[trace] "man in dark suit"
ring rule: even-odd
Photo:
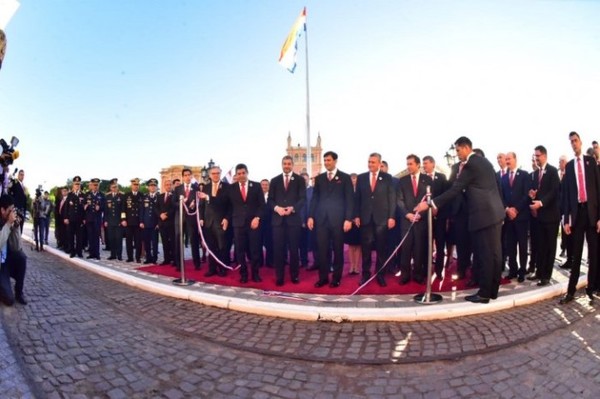
[[[433,224],[433,235],[435,242],[435,272],[438,279],[442,281],[443,277],[442,273],[444,266],[444,256],[446,248],[446,244],[448,217],[448,206],[439,209],[434,213]],[[435,171],[435,159],[428,155],[423,158],[423,167],[425,174],[432,179],[431,193],[434,197],[442,194],[448,187],[448,182],[446,176],[442,173]],[[448,250],[448,259],[453,255]]]
[[[56,199],[55,212],[55,234],[57,242],[57,248],[61,249],[65,252],[70,253],[67,245],[67,227],[64,223],[64,219],[66,218],[66,204],[68,193],[68,187],[60,187],[60,195],[58,195]]]
[[[534,155],[538,168],[533,174],[532,187],[529,194],[532,201],[530,207],[532,217],[538,220],[534,225],[538,231],[533,235],[537,242],[537,250],[538,254],[537,267],[537,272],[531,279],[539,280],[537,286],[544,286],[548,285],[551,278],[556,252],[557,243],[556,236],[560,220],[559,198],[560,186],[560,182],[557,169],[553,166],[547,163],[547,151],[545,147],[540,145],[535,148]]]
[[[588,280],[586,292],[590,300],[594,299],[593,292],[598,289],[597,283],[598,265],[598,230],[600,230],[599,212],[600,202],[600,174],[594,158],[583,155],[581,150],[582,144],[578,133],[572,131],[569,135],[570,143],[576,157],[567,163],[563,180],[562,207],[562,216],[565,233],[572,236],[572,244],[573,258],[570,277],[566,295],[560,301],[561,305],[573,301],[580,273],[580,266],[583,249],[584,236],[588,247]]]
[[[161,265],[169,265],[174,262],[175,244],[175,225],[174,221],[175,213],[172,196],[173,194],[171,190],[172,182],[168,179],[164,181],[162,191],[158,197],[157,205],[159,218],[158,226],[161,238],[164,259]]]
[[[400,178],[397,196],[397,203],[401,213],[403,215],[402,232],[403,236],[408,233],[403,245],[401,257],[401,271],[400,284],[407,284],[411,279],[420,284],[424,284],[426,279],[427,271],[427,259],[426,252],[428,240],[427,222],[422,212],[415,213],[413,210],[426,194],[427,186],[432,186],[432,181],[430,177],[420,173],[420,158],[412,153],[407,158],[407,169],[409,174]],[[411,268],[411,260],[414,264],[414,268]]]
[[[371,153],[368,160],[368,172],[358,175],[355,196],[355,223],[360,230],[362,253],[362,278],[360,286],[369,280],[371,273],[371,255],[373,244],[376,250],[376,263],[375,268],[378,284],[382,287],[386,286],[385,271],[382,267],[388,256],[388,231],[395,226],[396,192],[390,175],[380,171],[381,163],[381,155],[377,153]]]
[[[329,269],[330,247],[334,254],[332,279],[329,285],[333,288],[339,287],[343,269],[343,249],[344,233],[351,229],[354,210],[353,188],[349,175],[337,169],[337,163],[338,155],[332,151],[328,151],[323,155],[324,165],[327,171],[315,177],[315,184],[307,221],[308,228],[316,231],[316,238],[319,269],[319,280],[315,283],[315,287],[319,288],[329,283]]]
[[[300,215],[302,222],[302,226],[300,244],[300,258],[301,266],[307,268],[307,270],[315,270],[318,268],[316,264],[314,252],[314,237],[312,233],[308,228],[306,224],[308,217],[308,212],[312,198],[313,188],[310,184],[310,178],[307,172],[303,172],[301,175],[305,182],[306,191],[305,195],[306,199],[304,205],[300,211]],[[310,251],[313,255],[313,265],[309,266],[308,255]]]
[[[88,259],[95,259],[100,260],[100,236],[103,219],[103,214],[105,206],[105,199],[104,194],[99,191],[99,178],[94,178],[90,180],[90,191],[85,194],[84,204],[85,224],[87,233],[89,253]]]
[[[524,281],[527,268],[528,250],[528,241],[529,219],[530,212],[529,207],[529,191],[531,187],[531,181],[529,173],[517,168],[517,161],[515,152],[507,152],[506,157],[507,172],[501,179],[501,193],[506,216],[504,220],[504,243],[509,262],[509,279],[518,278],[518,282]],[[519,261],[517,264],[517,247],[519,255]]]
[[[217,165],[208,170],[210,182],[204,186],[200,197],[204,200],[201,203],[200,221],[206,234],[205,239],[209,248],[217,258],[209,255],[208,264],[208,271],[204,276],[209,277],[216,275],[226,276],[226,269],[218,262],[227,263],[229,259],[227,244],[226,234],[229,222],[227,218],[229,211],[229,203],[227,197],[227,192],[229,189],[229,184],[225,181],[221,181],[221,169]]]
[[[474,257],[480,260],[481,267],[479,281],[480,287],[478,293],[465,297],[467,301],[478,303],[488,303],[490,299],[497,299],[501,276],[502,260],[501,237],[501,228],[505,213],[502,203],[494,170],[490,162],[485,158],[474,154],[470,139],[463,136],[456,140],[455,145],[459,159],[464,162],[458,177],[451,187],[445,193],[432,199],[432,206],[443,206],[465,190],[468,209],[468,224],[473,246]],[[428,208],[427,203],[421,203],[414,209],[420,213]]]
[[[104,219],[104,225],[106,229],[107,240],[107,244],[110,249],[110,256],[107,260],[122,260],[123,225],[125,220],[125,204],[123,196],[118,189],[118,185],[115,181],[110,184],[110,192],[105,197],[105,208],[103,213]]]
[[[264,211],[265,203],[261,187],[258,182],[248,180],[248,170],[246,165],[240,163],[235,167],[237,183],[231,185],[228,191],[228,200],[230,204],[231,223],[233,228],[236,258],[237,262],[241,265],[240,272],[240,282],[245,284],[248,280],[248,270],[246,258],[246,253],[250,253],[252,278],[254,282],[261,282],[262,280],[259,275],[259,268],[261,245],[261,239],[260,222]]]
[[[27,200],[26,189],[23,182],[24,178],[24,170],[19,170],[17,178],[10,187],[9,194],[13,197],[14,201],[15,209],[17,209],[17,213],[21,216],[20,224],[21,232],[22,232],[25,219],[25,213],[27,206]]]
[[[201,266],[199,243],[199,236],[196,212],[198,208],[197,199],[198,185],[191,182],[192,176],[192,170],[185,167],[182,171],[182,184],[176,187],[172,196],[173,206],[175,209],[174,217],[175,221],[175,263],[177,268],[181,268],[180,260],[181,258],[180,253],[183,249],[180,244],[180,231],[185,231],[189,237],[193,262],[195,270],[199,270]],[[184,204],[183,211],[183,225],[180,229],[179,214],[179,209],[180,197],[183,197]]]
[[[272,209],[268,209],[265,205],[264,209],[264,213],[261,217],[261,239],[260,264],[270,268],[272,268],[274,264],[274,249],[272,225]],[[260,184],[265,204],[266,205],[269,199],[269,191],[270,183],[268,179],[261,179]],[[262,249],[264,246],[264,254]]]
[[[80,190],[81,182],[81,178],[78,176],[74,176],[72,184],[72,191],[68,194],[67,198],[64,223],[67,227],[67,244],[70,251],[70,257],[72,258],[76,256],[83,257],[83,228],[84,212],[83,207],[84,195]]]
[[[395,226],[388,231],[388,241],[387,246],[390,253],[397,248],[401,240],[401,227],[403,218],[396,203],[395,208]],[[396,252],[395,256],[393,257],[387,267],[387,273],[394,274],[399,270],[401,255],[401,247]],[[396,193],[398,192],[399,178],[390,173],[388,162],[382,159],[380,170],[391,175],[392,179],[392,184]]]
[[[147,181],[148,193],[142,197],[142,206],[140,212],[140,226],[142,230],[142,234],[146,258],[144,264],[155,264],[157,261],[158,248],[159,228],[158,196],[157,191],[158,179],[152,178]]]
[[[287,250],[289,251],[290,280],[295,284],[299,284],[299,245],[302,226],[301,211],[306,200],[306,188],[304,179],[299,175],[292,172],[294,159],[290,156],[284,156],[282,160],[282,167],[283,173],[271,179],[269,187],[268,200],[266,212],[270,213],[271,218],[274,258],[274,263],[276,274],[276,285],[281,287],[284,283],[284,266]]]

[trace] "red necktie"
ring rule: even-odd
[[[376,176],[377,176],[376,172],[373,172],[371,178],[371,191],[374,192],[376,185],[376,180],[377,182]]]
[[[246,202],[246,192],[245,183],[242,183],[241,186],[241,195],[244,202]]]
[[[332,172],[328,172],[327,177],[328,175],[328,180],[331,181],[333,177],[333,173]]]
[[[285,174],[284,187],[285,191],[287,191],[289,183],[289,175],[287,174]]]
[[[512,170],[509,175],[509,183],[510,187],[513,187],[514,177],[514,173]]]
[[[412,181],[413,193],[416,198],[417,195],[417,184],[416,177],[414,174],[412,177]]]
[[[465,163],[466,162],[460,162],[458,171],[457,175],[457,179],[459,177],[464,167]]]
[[[579,203],[583,203],[587,202],[587,198],[586,193],[583,171],[580,158],[578,158],[577,161],[577,169],[578,187]]]
[[[189,195],[189,186],[187,183],[185,186],[185,198],[187,199]]]

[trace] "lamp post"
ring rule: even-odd
[[[452,144],[446,152],[444,156],[444,157],[449,168],[451,168],[456,162],[456,150],[454,144]]]

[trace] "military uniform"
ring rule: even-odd
[[[163,265],[167,265],[174,261],[175,243],[175,225],[174,223],[175,209],[172,202],[172,192],[166,192],[164,193],[158,194],[158,199],[157,204],[159,216],[159,227],[163,250],[164,258]],[[161,213],[165,216],[165,219],[160,218]]]
[[[135,193],[131,191],[125,194],[125,209],[126,231],[126,240],[127,262],[132,262],[134,258],[134,247],[135,249],[135,259],[138,263],[141,262],[141,257],[142,245],[140,223],[140,209],[142,206],[143,195],[136,189]],[[139,185],[139,179],[136,178],[131,180],[132,185]]]
[[[65,206],[66,207],[65,214],[65,223],[67,226],[67,242],[71,258],[77,256],[82,257],[83,243],[84,197],[83,193],[79,189],[81,179],[79,176],[75,176],[73,180],[73,185],[78,187],[73,187],[73,191],[68,194]]]
[[[143,226],[143,236],[144,248],[146,252],[146,257],[145,264],[156,263],[158,250],[159,221],[158,198],[159,194],[155,192],[153,193],[149,193],[143,196],[142,205],[140,212],[140,221]],[[157,179],[151,179],[147,182],[149,186],[157,186]]]
[[[122,243],[123,235],[122,222],[125,218],[125,211],[124,213],[125,203],[123,195],[122,193],[112,193],[107,194],[105,199],[104,220],[104,225],[106,228],[107,242],[107,246],[110,250],[111,256],[107,259],[112,260],[117,259],[122,261]]]
[[[85,224],[87,233],[89,255],[88,259],[96,259],[100,260],[100,235],[104,209],[105,205],[105,198],[103,194],[97,190],[97,186],[99,183],[99,179],[95,178],[89,182],[95,185],[95,189],[85,194],[84,201]]]

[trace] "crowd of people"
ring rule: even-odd
[[[470,302],[486,303],[497,298],[501,278],[536,281],[538,286],[550,285],[557,248],[557,234],[562,231],[561,250],[568,260],[560,267],[571,270],[567,294],[559,302],[572,302],[579,277],[584,238],[588,248],[588,281],[586,292],[592,301],[599,290],[598,258],[600,223],[600,163],[592,156],[582,154],[582,142],[577,132],[570,132],[569,138],[575,157],[570,161],[561,156],[558,169],[549,164],[545,146],[535,146],[531,173],[519,168],[515,153],[497,154],[498,172],[466,136],[454,142],[459,162],[452,166],[449,178],[436,170],[434,157],[410,154],[406,159],[406,175],[398,178],[388,173],[388,166],[378,153],[369,154],[366,173],[348,174],[337,168],[338,155],[330,150],[323,155],[325,171],[311,181],[308,175],[293,172],[293,157],[285,156],[281,161],[282,172],[270,180],[250,181],[246,164],[237,164],[232,184],[222,178],[220,168],[214,165],[208,172],[209,182],[195,182],[190,169],[183,169],[181,178],[166,182],[159,193],[157,179],[147,180],[148,194],[139,193],[140,180],[133,179],[126,193],[120,192],[117,180],[112,179],[109,193],[99,192],[99,179],[90,179],[88,192],[82,190],[80,176],[73,178],[71,188],[63,187],[52,206],[40,192],[34,203],[35,247],[43,251],[50,209],[54,212],[58,247],[73,256],[83,257],[85,247],[91,259],[100,259],[100,242],[104,243],[113,260],[151,264],[158,263],[159,241],[162,245],[162,265],[180,266],[183,236],[190,247],[194,267],[199,270],[203,261],[209,263],[205,276],[225,275],[232,269],[229,265],[239,265],[239,282],[261,282],[260,267],[275,267],[276,286],[299,283],[299,269],[318,270],[315,287],[338,287],[343,277],[344,245],[349,247],[350,274],[361,274],[359,285],[364,285],[375,279],[379,286],[386,287],[389,273],[399,275],[398,283],[404,285],[412,281],[425,285],[429,251],[426,211],[432,206],[434,246],[433,271],[437,279],[443,280],[456,250],[456,279],[468,278],[467,287],[480,287],[475,294],[465,297]],[[9,199],[1,203],[3,228],[0,232],[0,247],[8,247],[11,254],[8,236],[22,220],[15,221],[13,209],[22,207],[18,182]],[[19,255],[14,263],[21,265],[17,276],[23,276],[15,289],[17,301],[26,302],[22,290],[26,259]],[[11,274],[3,261],[3,281]],[[125,259],[123,255],[123,236],[125,240]],[[310,251],[314,262],[309,266]]]

